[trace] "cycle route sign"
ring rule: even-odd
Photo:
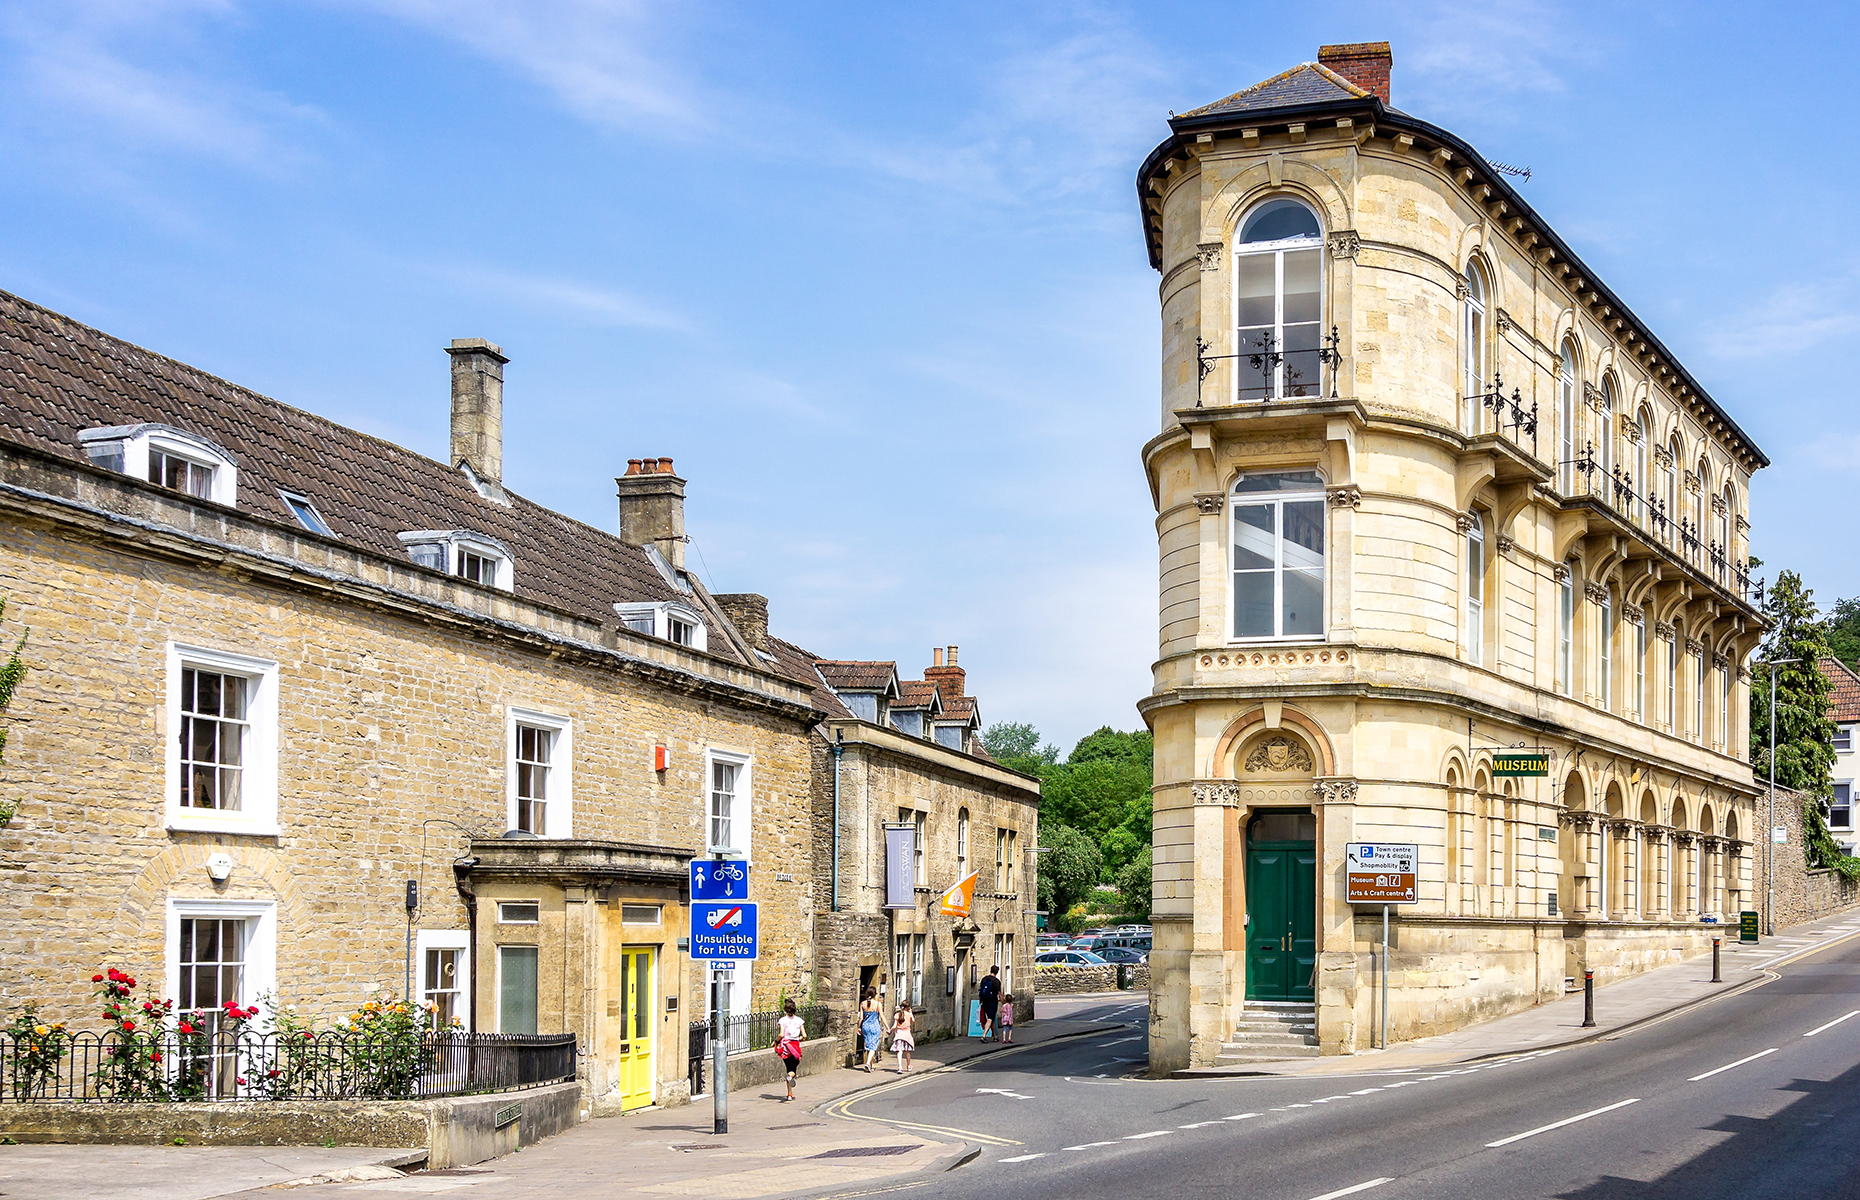
[[[728,900],[737,901],[747,900],[749,893],[750,863],[740,860],[694,859],[690,863],[690,892],[692,901]]]

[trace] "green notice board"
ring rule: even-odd
[[[1756,943],[1759,939],[1759,915],[1757,911],[1745,910],[1740,913],[1740,943]]]
[[[1549,754],[1542,752],[1506,752],[1493,755],[1493,775],[1501,777],[1546,777],[1549,773]]]

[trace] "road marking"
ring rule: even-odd
[[[1689,1082],[1695,1082],[1734,1068],[1776,1052],[1778,1048],[1771,1048],[1766,1050],[1688,1079]]]
[[[992,1088],[977,1088],[976,1093],[981,1094],[994,1094],[1009,1098],[1020,1100],[1028,1100],[1034,1097],[1016,1092],[1010,1089]]]
[[[1295,1103],[1284,1107],[1289,1108],[1307,1108],[1313,1106],[1308,1103]]]
[[[1172,1133],[1172,1130],[1159,1130],[1157,1131],[1150,1131],[1126,1136],[1123,1140],[1140,1140],[1162,1136],[1166,1136]]]
[[[1370,1094],[1383,1089],[1381,1086],[1363,1089],[1349,1094],[1352,1096],[1358,1096]]]
[[[1328,1103],[1335,1100],[1341,1100],[1350,1098],[1350,1095],[1336,1095],[1315,1100],[1311,1103],[1318,1104]]]
[[[1254,1112],[1239,1114],[1222,1118],[1222,1120],[1229,1121],[1234,1121],[1247,1119],[1255,1117],[1260,1114]]]
[[[1804,1034],[1805,1037],[1811,1037],[1860,1014],[1860,1010],[1855,1010]]]
[[[1030,1161],[1047,1156],[1045,1152],[1033,1153],[997,1160],[1002,1163],[1017,1163]]]
[[[1065,1147],[1062,1150],[1071,1151],[1081,1150],[1090,1148],[1117,1145],[1117,1141],[1100,1141]]]
[[[1219,1124],[1219,1119],[1181,1125],[1176,1128],[1180,1129],[1194,1129],[1212,1125]]]
[[[1631,1098],[1524,1132],[1486,1144],[1486,1148],[1497,1148],[1546,1132],[1550,1131],[1639,1102],[1639,1098]]]
[[[1338,1200],[1338,1198],[1358,1193],[1391,1181],[1391,1177],[1383,1177],[1334,1191],[1312,1198],[1312,1200]]]

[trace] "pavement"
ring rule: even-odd
[[[941,1068],[1108,1028],[1092,1020],[1040,1019],[1016,1027],[1016,1047],[963,1038],[924,1043],[905,1077],[895,1074],[895,1055],[873,1072],[841,1068],[800,1080],[796,1103],[783,1103],[780,1085],[739,1090],[729,1095],[729,1134],[713,1136],[710,1100],[591,1121],[517,1153],[468,1168],[403,1173],[390,1165],[424,1153],[405,1149],[50,1145],[0,1146],[0,1198],[7,1200],[206,1200],[245,1193],[313,1200],[319,1197],[455,1193],[463,1200],[579,1195],[651,1198],[698,1196],[723,1200],[841,1190],[906,1175],[949,1169],[974,1153],[971,1146],[943,1135],[836,1118],[819,1111],[836,1099],[917,1079]]]
[[[1775,968],[1803,954],[1860,933],[1860,910],[1851,910],[1780,931],[1752,945],[1739,944],[1737,926],[1725,926],[1721,958],[1721,983],[1712,983],[1709,953],[1596,987],[1594,1028],[1584,1028],[1584,997],[1580,991],[1518,1013],[1474,1024],[1448,1033],[1348,1055],[1192,1069],[1175,1073],[1174,1078],[1269,1075],[1299,1077],[1353,1074],[1368,1070],[1416,1069],[1551,1048],[1605,1038],[1685,1008],[1729,994],[1774,977]]]

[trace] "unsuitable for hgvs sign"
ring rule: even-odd
[[[1403,904],[1418,902],[1418,845],[1409,844],[1372,843],[1346,843],[1346,874],[1347,902],[1354,904]]]
[[[694,902],[691,907],[690,957],[695,960],[755,960],[758,956],[757,906],[753,903],[737,902]]]

